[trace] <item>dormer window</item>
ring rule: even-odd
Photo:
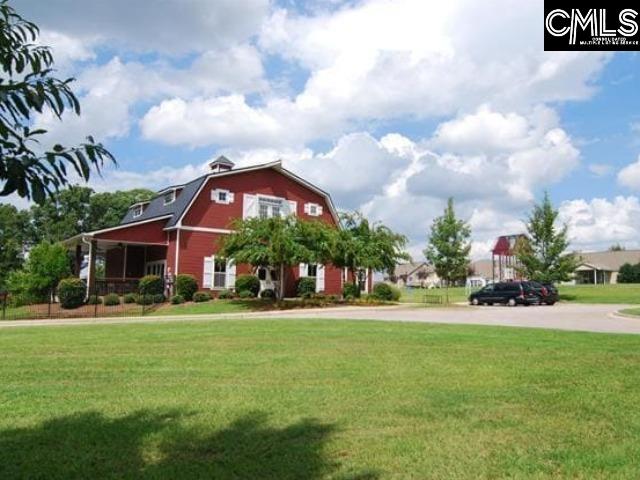
[[[166,192],[163,196],[163,201],[164,205],[168,205],[174,202],[176,198],[176,190],[172,190],[168,192]]]
[[[142,203],[133,207],[133,211],[132,214],[133,218],[136,218],[141,216],[144,210]]]
[[[234,202],[234,194],[228,190],[222,189],[213,189],[211,192],[211,200],[216,203],[221,204],[230,204]]]

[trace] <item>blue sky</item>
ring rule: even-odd
[[[473,257],[485,257],[495,236],[523,230],[522,221],[533,203],[547,190],[569,226],[575,250],[601,249],[615,242],[639,248],[640,228],[640,134],[639,57],[635,54],[544,52],[542,46],[542,1],[525,0],[491,0],[488,5],[469,0],[442,2],[418,0],[317,1],[219,0],[165,1],[148,8],[148,2],[59,0],[23,0],[16,7],[42,27],[42,42],[52,46],[61,75],[74,75],[84,110],[81,118],[66,118],[62,124],[45,115],[38,120],[54,139],[73,144],[89,133],[103,141],[119,160],[119,167],[90,182],[97,191],[142,187],[159,189],[164,185],[189,180],[205,170],[207,161],[222,153],[242,165],[282,159],[286,166],[330,191],[340,208],[358,209],[410,237],[412,254],[419,259],[431,221],[441,212],[448,196],[455,197],[459,214],[471,222],[474,234]]]

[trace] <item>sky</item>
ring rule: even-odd
[[[49,132],[49,141],[73,144],[91,134],[115,154],[119,164],[89,182],[97,192],[143,187],[159,190],[164,186],[188,181],[207,171],[207,163],[222,153],[241,166],[283,159],[284,166],[330,192],[339,209],[357,210],[407,236],[414,260],[421,259],[433,218],[441,214],[448,197],[455,198],[457,213],[473,227],[473,258],[486,258],[497,235],[523,232],[527,213],[546,191],[560,211],[560,221],[568,224],[572,250],[598,250],[617,244],[640,249],[640,57],[635,53],[543,52],[543,2],[531,0],[451,0],[283,1],[255,0],[48,0],[21,0],[15,4],[21,14],[41,26],[41,43],[52,46],[59,76],[73,76],[82,107],[81,117],[67,116],[61,122],[45,114],[35,121]],[[24,207],[26,202],[12,197],[11,202]]]

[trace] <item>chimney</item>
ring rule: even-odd
[[[217,173],[231,170],[235,164],[227,158],[225,156],[221,155],[213,161],[208,164],[210,168],[212,173]]]

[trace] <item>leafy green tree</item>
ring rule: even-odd
[[[428,246],[423,253],[434,268],[439,277],[445,282],[447,303],[449,298],[448,287],[453,282],[465,278],[470,262],[469,255],[471,247],[470,241],[471,229],[467,223],[456,217],[453,198],[449,198],[443,215],[434,219],[431,229]]]
[[[525,277],[533,280],[547,282],[557,282],[570,280],[577,266],[578,260],[573,253],[566,253],[569,246],[568,233],[568,228],[566,224],[559,228],[556,225],[558,214],[558,210],[554,208],[546,192],[540,204],[535,205],[527,223],[527,238],[523,238],[516,247],[516,256],[519,264],[518,269]]]
[[[0,5],[0,60],[2,71],[0,79],[0,185],[4,184],[0,191],[0,196],[5,196],[13,193],[41,204],[52,193],[69,182],[69,167],[82,179],[89,180],[92,168],[99,171],[105,161],[116,162],[110,152],[89,136],[86,143],[70,148],[57,144],[48,149],[40,145],[46,130],[33,127],[36,115],[49,113],[61,120],[66,111],[80,115],[80,103],[69,86],[74,79],[59,80],[54,75],[52,54],[49,47],[38,45],[39,29],[35,24],[24,19],[9,5],[7,0],[1,0]]]
[[[235,263],[244,263],[249,264],[256,268],[261,267],[273,267],[279,270],[279,287],[278,296],[281,300],[284,296],[285,267],[297,264],[301,262],[311,263],[318,258],[318,253],[311,249],[312,239],[304,236],[312,230],[306,226],[301,227],[300,222],[295,216],[266,218],[253,218],[236,221],[233,226],[234,233],[226,236],[222,239],[219,252],[221,256],[234,259]]]
[[[89,187],[71,186],[56,193],[40,205],[34,205],[31,209],[31,229],[30,236],[33,244],[43,240],[51,242],[61,241],[83,232],[112,227],[118,225],[131,205],[139,201],[146,200],[154,196],[152,191],[144,189],[138,189],[95,194]]]
[[[26,212],[18,210],[16,207],[6,204],[0,204],[0,291],[5,288],[8,275],[13,271],[18,269],[22,266],[26,232],[28,224],[28,216]]]
[[[626,249],[624,246],[619,243],[618,243],[611,245],[608,250],[614,252],[625,251]]]
[[[374,271],[387,272],[392,275],[396,265],[403,261],[408,261],[412,258],[405,251],[407,238],[378,223],[372,223],[359,212],[350,213],[346,212],[341,214],[341,228],[337,230],[333,229],[334,235],[330,261],[336,267],[345,268],[354,273],[354,285],[357,281],[357,271],[370,269]]]
[[[31,248],[23,269],[12,273],[8,281],[10,291],[14,294],[40,300],[44,300],[53,292],[60,280],[71,275],[71,260],[65,247],[58,243],[43,242]]]
[[[640,283],[640,263],[636,264],[625,263],[620,267],[617,279],[618,283]]]

